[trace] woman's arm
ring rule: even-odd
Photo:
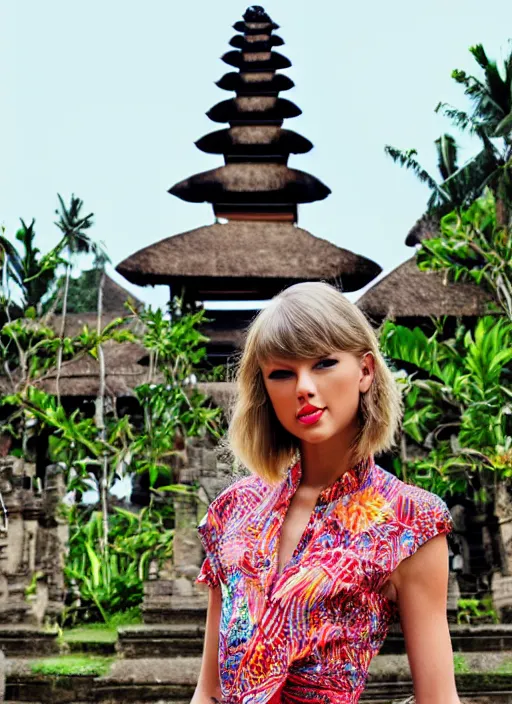
[[[221,701],[221,693],[219,677],[218,658],[220,617],[221,613],[221,588],[218,586],[214,588],[209,588],[209,597],[207,615],[205,636],[201,668],[196,688],[190,704],[212,704],[212,696]]]
[[[407,654],[413,680],[416,704],[461,704],[456,689],[453,661],[453,654],[447,618],[448,556],[446,535],[438,535],[425,543],[410,557],[402,561],[392,575],[392,581],[397,591],[400,619],[405,641]]]

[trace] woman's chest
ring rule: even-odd
[[[294,556],[303,548],[307,546],[315,531],[318,492],[296,490],[284,517],[281,522],[276,541],[276,560],[277,566],[276,575],[280,576]]]
[[[224,533],[218,549],[224,575],[233,587],[267,601],[277,597],[287,602],[292,597],[297,599],[303,591],[310,606],[316,597],[324,600],[334,596],[341,591],[378,590],[386,573],[387,551],[385,536],[373,525],[354,525],[354,518],[343,516],[339,508],[335,511],[303,501],[291,504],[285,516],[276,511],[238,524]]]

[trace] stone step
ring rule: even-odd
[[[59,644],[57,631],[50,631],[26,625],[19,625],[0,625],[0,649],[5,653],[6,657],[28,656],[32,655],[41,657],[58,653],[60,648]]]
[[[120,704],[158,703],[163,704],[189,704],[200,669],[200,658],[177,657],[172,659],[160,658],[147,658],[131,660],[122,658],[114,663],[109,673],[104,677],[82,676],[65,676],[53,677],[31,674],[29,661],[8,661],[6,697],[9,702],[40,704]],[[512,652],[502,653],[473,653],[467,659],[469,667],[481,666],[481,672],[457,674],[457,687],[462,704],[512,704],[512,675],[496,674],[493,670],[507,662],[512,662]],[[367,686],[361,700],[366,704],[400,704],[413,692],[406,656],[377,656],[372,663]]]
[[[142,625],[123,627],[119,629],[117,647],[118,651],[128,658],[161,657],[174,657],[179,655],[200,656],[203,648],[205,627],[191,624],[175,625],[146,624]],[[478,626],[452,625],[449,629],[454,652],[495,652],[512,651],[512,624]],[[405,645],[399,626],[394,626],[390,631],[380,652],[381,655],[405,654]]]
[[[178,656],[198,656],[202,655],[205,630],[204,626],[190,625],[156,625],[142,625],[122,627],[118,629],[117,649],[125,658],[143,658],[147,657],[164,658],[170,658]]]

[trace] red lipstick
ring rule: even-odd
[[[325,409],[323,408],[319,408],[310,404],[306,404],[305,406],[301,408],[297,414],[298,421],[304,424],[310,425],[315,423],[319,421]]]

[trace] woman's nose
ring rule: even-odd
[[[305,397],[303,398],[315,396],[316,391],[315,386],[312,378],[310,374],[306,372],[298,373],[297,381],[297,385],[296,389],[298,398]]]

